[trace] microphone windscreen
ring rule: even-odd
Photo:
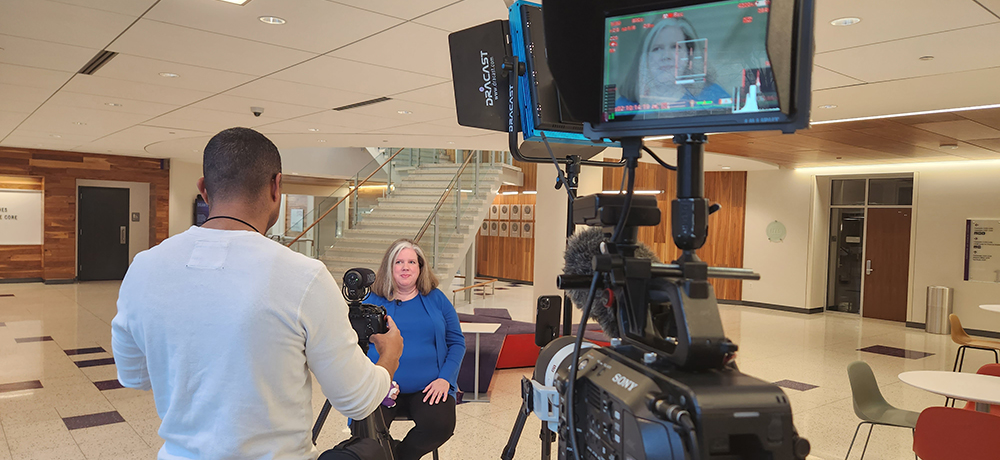
[[[564,273],[571,275],[584,275],[589,278],[593,276],[592,261],[593,257],[600,254],[600,243],[610,241],[600,227],[593,227],[576,233],[568,239],[564,256],[565,262]],[[619,337],[620,333],[617,321],[617,305],[613,304],[609,307],[605,307],[609,300],[608,292],[599,281],[591,309],[591,316],[602,328],[609,337]],[[566,291],[571,300],[576,308],[582,309],[589,293],[588,289],[572,289]],[[661,262],[649,247],[639,243],[635,253],[636,257],[650,259],[655,263]],[[623,297],[623,292],[619,288],[613,293],[617,297]]]

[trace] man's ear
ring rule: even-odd
[[[271,185],[269,197],[272,201],[278,202],[281,198],[281,182],[283,177],[282,173],[277,173]]]
[[[200,177],[197,182],[197,187],[202,198],[208,205],[209,203],[208,193],[205,185],[205,177]]]

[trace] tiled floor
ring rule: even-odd
[[[0,459],[154,459],[162,441],[157,434],[159,424],[151,393],[118,387],[110,352],[110,322],[115,313],[118,282],[93,282],[68,285],[0,284]],[[906,370],[950,370],[956,347],[947,336],[929,334],[891,322],[860,319],[853,315],[833,312],[814,315],[792,314],[744,307],[720,306],[727,335],[740,345],[739,363],[742,371],[772,382],[780,382],[791,401],[797,430],[813,444],[813,459],[843,459],[858,421],[853,412],[845,366],[858,358],[870,363],[888,402],[916,412],[928,406],[942,404],[945,399],[901,383],[896,375]],[[508,437],[520,404],[519,380],[528,370],[499,370],[491,387],[491,402],[459,405],[456,435],[440,449],[442,459],[497,459]],[[533,321],[532,287],[499,282],[495,296],[477,296],[472,305],[459,300],[457,310],[468,314],[476,307],[507,308],[515,320]],[[874,459],[911,459],[911,434],[907,429],[876,427],[867,456]],[[522,436],[515,458],[539,459],[538,420],[531,416]],[[346,437],[344,417],[333,413],[320,437],[320,447],[330,447]],[[992,359],[992,354],[972,350],[966,360],[967,372]],[[398,422],[392,430],[398,438],[406,432],[407,422]],[[317,385],[313,402],[316,412],[324,401]],[[895,356],[858,350],[864,348],[901,355]],[[890,348],[931,354],[897,352]],[[851,458],[861,455],[857,448]]]

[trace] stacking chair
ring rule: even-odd
[[[965,350],[968,348],[991,351],[995,354],[995,362],[1000,364],[1000,341],[973,338],[968,335],[962,326],[960,321],[957,315],[951,314],[949,318],[951,325],[951,337],[954,342],[960,346],[957,352],[953,367],[953,371],[961,372],[964,361]]]
[[[913,452],[923,460],[995,460],[1000,450],[1000,417],[986,413],[943,407],[929,407],[920,413],[914,432],[913,443]]]
[[[977,372],[977,374],[1000,377],[1000,364],[984,364]],[[989,414],[1000,415],[1000,405],[990,404]],[[976,402],[968,401],[963,409],[976,411]]]
[[[873,373],[869,365],[862,361],[856,361],[848,365],[848,374],[852,391],[854,411],[861,420],[857,427],[846,457],[848,459],[862,424],[869,424],[870,428],[861,457],[863,459],[874,425],[882,425],[914,429],[920,414],[916,412],[899,409],[891,405],[885,400],[880,391]]]

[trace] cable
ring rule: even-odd
[[[575,198],[572,193],[569,183],[560,167],[559,163],[550,147],[544,132],[540,131],[541,137],[546,148],[555,166],[559,180],[565,187],[569,200],[570,205],[574,202]]]
[[[680,415],[678,420],[688,436],[689,451],[692,453],[691,458],[696,459],[700,459],[701,457],[696,433],[693,421],[690,415],[687,411],[683,411]]]
[[[623,173],[622,178],[619,189],[619,194],[623,193],[624,190],[626,185],[627,175],[627,171],[626,169]]]
[[[646,146],[642,146],[642,150],[654,158],[660,165],[669,170],[675,171],[677,170],[676,166],[672,166],[665,162],[656,155],[651,149]]]
[[[573,452],[573,456],[576,460],[580,460],[580,453],[577,442],[577,437],[574,416],[575,382],[577,378],[579,357],[586,328],[587,321],[590,314],[591,306],[594,300],[598,280],[600,276],[600,272],[595,272],[592,279],[588,296],[583,309],[583,315],[580,324],[578,328],[573,357],[570,364],[570,372],[566,395],[565,399],[567,404],[566,413],[569,429],[570,444]]]
[[[632,199],[634,194],[635,171],[637,164],[637,159],[629,159],[627,164],[625,173],[628,174],[627,189],[620,217],[611,239],[611,242],[617,244],[621,236],[630,211]]]

